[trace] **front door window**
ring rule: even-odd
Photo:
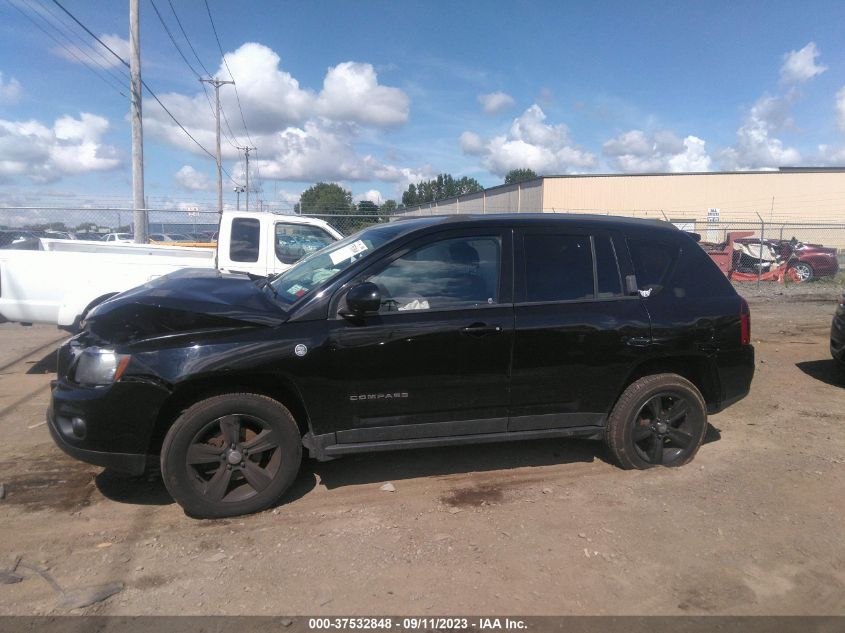
[[[413,250],[395,260],[382,271],[369,279],[381,289],[382,303],[380,314],[410,310],[454,310],[498,303],[498,294],[501,254],[501,239],[497,236],[472,236],[437,241]]]

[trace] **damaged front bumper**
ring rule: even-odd
[[[57,446],[70,456],[88,463],[135,475],[142,474],[146,469],[150,445],[159,411],[171,391],[161,385],[147,381],[122,381],[106,387],[85,388],[58,379],[52,383],[52,395],[46,418],[50,433]]]

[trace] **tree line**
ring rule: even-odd
[[[356,228],[384,220],[398,208],[430,203],[458,196],[480,192],[484,189],[476,179],[464,176],[458,179],[447,173],[443,173],[432,179],[410,184],[401,197],[401,204],[397,204],[396,200],[390,199],[378,204],[369,200],[363,200],[357,203],[353,202],[352,192],[334,183],[318,182],[304,191],[294,209],[298,214],[341,216],[330,218],[331,223],[348,231],[351,226]],[[513,184],[537,178],[537,174],[532,169],[524,168],[512,170],[505,175],[504,184]],[[342,216],[357,216],[342,219]]]

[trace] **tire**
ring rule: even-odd
[[[301,438],[297,424],[288,409],[273,399],[256,394],[234,393],[212,397],[194,404],[179,417],[168,431],[163,442],[160,459],[163,481],[168,491],[190,516],[198,518],[219,518],[259,512],[275,504],[292,484],[298,473],[302,458]]]
[[[792,267],[796,274],[799,282],[805,282],[810,280],[814,278],[815,274],[813,268],[808,264],[804,262],[798,262]]]
[[[676,374],[656,374],[641,378],[627,387],[612,410],[605,431],[605,443],[618,465],[624,469],[645,469],[660,465],[672,467],[682,466],[692,460],[703,442],[707,427],[706,405],[698,389],[691,382]]]

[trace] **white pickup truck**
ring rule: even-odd
[[[188,267],[215,268],[264,276],[284,271],[294,262],[343,236],[326,222],[310,217],[254,212],[226,212],[222,215],[216,248],[197,248],[174,246],[123,244],[110,242],[39,239],[35,250],[0,249],[0,322],[53,323],[63,329],[76,330],[81,320],[92,307],[119,293],[176,270]]]

